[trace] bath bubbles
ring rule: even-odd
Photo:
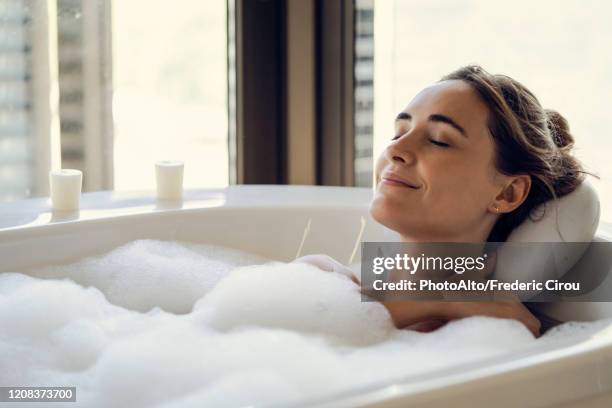
[[[312,265],[299,263],[291,264],[278,263],[236,269],[216,287],[214,291],[200,300],[194,308],[194,316],[207,326],[226,332],[236,327],[253,326],[288,329],[302,333],[324,334],[329,340],[347,344],[359,344],[363,345],[383,340],[394,329],[386,309],[378,302],[361,302],[360,287],[343,275],[323,272]]]
[[[104,254],[70,264],[27,271],[32,277],[19,273],[0,273],[0,383],[24,385],[68,385],[77,387],[77,407],[101,407],[116,406],[169,408],[211,406],[235,407],[248,405],[285,404],[373,385],[419,378],[484,358],[532,349],[539,344],[546,351],[570,334],[593,334],[610,326],[612,321],[589,325],[577,324],[558,327],[536,341],[524,325],[512,320],[476,317],[454,321],[429,334],[395,329],[385,308],[377,302],[362,302],[358,286],[344,275],[325,272],[309,264],[266,263],[262,258],[219,247],[147,240],[133,242]]]
[[[98,290],[94,288],[83,288],[68,280],[42,280],[31,278],[23,279],[23,275],[7,273],[0,275],[0,286],[6,285],[0,297],[0,325],[3,329],[4,334],[13,338],[26,338],[35,339],[46,336],[54,330],[76,319],[87,319],[96,320],[102,318],[111,308]]]
[[[276,402],[279,394],[284,396],[285,401],[296,401],[300,399],[301,393],[289,380],[276,373],[264,370],[258,370],[232,374],[212,383],[207,387],[198,392],[190,394],[178,399],[156,406],[156,408],[189,408],[216,407],[259,406]]]
[[[13,384],[28,384],[35,383],[40,371],[59,369],[69,369],[82,367],[96,359],[91,356],[91,350],[97,348],[99,331],[92,337],[85,326],[95,325],[97,321],[109,316],[120,316],[124,310],[109,304],[101,293],[95,288],[83,288],[68,280],[41,280],[14,273],[2,273],[0,279],[0,335],[0,380],[15,378]],[[71,331],[71,329],[80,322],[84,325]],[[75,355],[78,361],[74,362]]]
[[[264,263],[266,259],[227,248],[150,240],[138,240],[118,248],[105,255],[90,258],[68,265],[48,267],[27,272],[34,276],[48,278],[67,277],[84,286],[93,286],[102,291],[110,303],[129,309],[143,312],[157,306],[166,311],[176,313],[188,313],[197,299],[210,290],[220,279],[237,266]]]

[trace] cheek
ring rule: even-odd
[[[381,174],[385,167],[387,163],[387,161],[385,155],[385,151],[383,151],[376,161],[375,170],[375,183],[374,187],[375,187],[379,180]]]
[[[486,207],[494,195],[494,188],[490,173],[491,169],[482,162],[477,160],[469,160],[465,159],[454,163],[447,161],[428,168],[425,176],[429,184],[429,190],[426,195],[427,207],[437,210],[437,214],[444,214],[454,219],[455,214],[458,218],[468,216],[472,213],[480,213],[482,209]]]

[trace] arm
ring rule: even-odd
[[[502,318],[515,319],[524,324],[535,336],[539,336],[540,323],[520,301],[516,300],[498,301],[481,301],[467,302],[414,300],[386,301],[381,302],[388,310],[397,328],[405,328],[409,327],[421,331],[429,331],[434,330],[448,321],[477,315]],[[316,266],[323,270],[344,274],[359,284],[358,279],[353,275],[351,270],[327,255],[308,255],[293,261],[307,263]]]
[[[437,321],[448,321],[477,315],[518,320],[530,330],[535,337],[539,337],[540,323],[522,303],[517,301],[462,302],[442,301],[390,301],[382,302],[389,312],[396,326],[402,328],[426,321],[432,320]]]

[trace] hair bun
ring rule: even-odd
[[[547,118],[547,125],[554,143],[561,149],[568,150],[572,148],[574,144],[574,139],[569,130],[569,125],[566,119],[556,111],[547,109],[545,111]]]

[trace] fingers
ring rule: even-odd
[[[335,261],[330,257],[326,255],[307,255],[296,259],[292,262],[300,263],[304,263],[312,265],[322,270],[330,272],[334,271],[334,266]]]
[[[512,319],[517,320],[524,324],[532,333],[537,338],[540,334],[540,323],[538,319],[520,302],[495,302],[501,305],[502,311],[499,317],[503,317]]]
[[[541,323],[521,302],[521,306],[523,310],[521,322],[523,322],[536,338],[540,336]]]
[[[431,319],[425,321],[419,322],[406,327],[408,329],[420,332],[431,332],[445,325],[448,321],[441,319]]]
[[[535,337],[539,337],[540,333],[541,323],[522,303],[518,302],[503,302],[506,303],[505,309],[506,311],[506,318],[514,319],[519,321],[525,325]]]
[[[348,277],[356,283],[359,284],[359,280],[357,278],[353,273],[352,270],[342,264],[331,257],[327,255],[319,254],[315,255],[307,255],[296,259],[292,262],[302,263],[306,263],[314,266],[324,271],[331,272],[339,273]]]

